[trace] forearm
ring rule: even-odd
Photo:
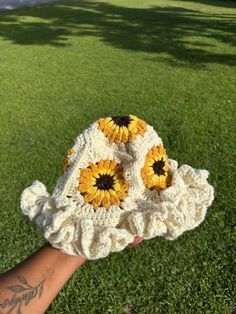
[[[19,307],[22,314],[40,314],[44,313],[57,294],[72,275],[86,260],[81,256],[73,256],[62,253],[61,251],[51,247],[49,244],[46,244],[24,261],[13,269],[4,274],[0,275],[0,314],[11,313],[17,313]]]

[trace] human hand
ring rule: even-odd
[[[128,244],[127,249],[131,249],[138,245],[139,244],[144,240],[143,238],[139,236],[135,236],[134,239],[134,241]]]

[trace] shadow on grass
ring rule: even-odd
[[[200,11],[171,6],[166,7],[136,8],[131,8],[86,0],[77,0],[55,4],[4,13],[0,14],[0,37],[10,41],[15,44],[26,45],[48,45],[64,47],[70,44],[72,36],[94,36],[108,44],[120,49],[132,51],[153,53],[154,58],[180,65],[200,65],[210,63],[214,63],[230,65],[236,65],[236,56],[222,50],[222,43],[231,47],[236,45],[236,14],[226,14],[204,13]],[[167,54],[168,57],[160,55],[162,53]]]
[[[215,6],[215,7],[232,8],[236,8],[236,1],[234,0],[202,0],[182,0],[180,1],[182,2],[188,2],[201,4]],[[179,1],[181,0],[176,0],[174,1]]]

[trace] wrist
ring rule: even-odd
[[[44,245],[44,246],[55,252],[62,258],[67,262],[73,265],[78,268],[87,260],[84,256],[80,255],[71,255],[67,253],[66,253],[59,249],[54,247],[48,242]]]

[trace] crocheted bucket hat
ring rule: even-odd
[[[149,239],[160,236],[173,240],[187,230],[193,229],[203,221],[208,207],[212,204],[214,197],[214,189],[207,181],[209,173],[207,170],[195,169],[186,164],[179,167],[177,161],[169,158],[163,145],[162,140],[152,127],[142,120],[132,115],[126,116],[108,117],[99,119],[77,137],[73,146],[68,152],[63,174],[59,177],[53,193],[49,195],[44,184],[38,181],[33,181],[32,185],[24,190],[21,196],[21,209],[42,231],[44,236],[53,247],[57,248],[70,255],[82,255],[89,259],[96,259],[105,257],[111,252],[117,252],[122,250],[133,240],[136,235]]]

